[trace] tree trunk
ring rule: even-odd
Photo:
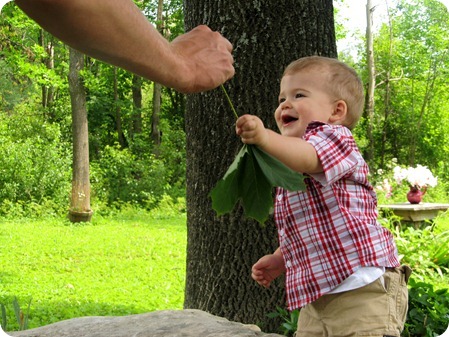
[[[279,322],[270,321],[265,315],[276,310],[276,306],[283,306],[284,299],[283,280],[278,280],[268,290],[260,287],[251,279],[251,266],[263,255],[274,251],[278,246],[275,226],[271,219],[263,228],[257,223],[242,216],[242,209],[238,206],[231,215],[217,217],[212,209],[209,193],[228,168],[241,146],[234,129],[235,119],[221,90],[216,90],[188,96],[186,106],[187,160],[187,220],[188,228],[187,271],[185,301],[185,308],[196,308],[236,321],[247,323],[262,323],[265,330],[277,330]],[[186,31],[199,24],[206,24],[219,31],[233,43],[236,74],[225,86],[239,114],[251,113],[260,116],[267,127],[275,129],[274,111],[277,106],[280,78],[285,67],[292,61],[303,56],[315,54],[336,57],[336,50],[332,0],[308,0],[300,1],[286,0],[248,1],[184,0]]]
[[[40,29],[39,41],[41,45],[45,51],[47,55],[44,61],[45,66],[49,69],[54,69],[54,46],[52,40],[46,41],[46,34],[43,29]],[[54,100],[54,93],[55,91],[53,86],[42,85],[42,106],[45,108],[51,106]],[[55,116],[49,116],[52,118]]]
[[[133,74],[132,81],[132,86],[133,108],[133,135],[142,133],[142,86],[143,80],[140,76]]]
[[[161,134],[159,126],[160,121],[161,99],[161,91],[162,87],[159,83],[153,82],[153,105],[152,109],[151,128],[151,137],[153,141],[154,145],[154,151],[157,155],[158,151],[158,148],[161,142]]]
[[[83,67],[84,55],[74,49],[70,48],[70,66],[68,80],[71,100],[72,112],[73,153],[72,189],[69,216],[70,221],[75,222],[83,222],[90,221],[92,215],[92,211],[90,205],[89,157],[88,130],[88,126],[85,89],[79,74]]]
[[[373,21],[373,14],[374,8],[371,0],[367,0],[366,9],[366,17],[367,21],[366,34],[366,41],[368,80],[368,86],[367,90],[365,112],[367,116],[367,127],[366,131],[369,144],[367,151],[365,151],[365,158],[368,163],[372,164],[371,162],[374,157],[373,123],[374,119],[374,97],[376,76],[375,72],[374,55],[374,48],[372,27]]]
[[[393,32],[393,24],[390,15],[390,10],[387,4],[388,23],[389,33],[389,54],[386,73],[385,76],[385,81],[384,108],[384,114],[382,130],[382,141],[380,145],[381,148],[380,153],[380,167],[384,169],[385,165],[386,145],[388,141],[388,135],[387,131],[392,108],[391,103],[391,76],[392,66],[394,37]]]
[[[121,107],[121,103],[118,90],[118,71],[117,67],[114,67],[114,91],[115,113],[115,124],[118,138],[118,142],[120,145],[122,149],[127,147],[127,142],[123,131],[122,124]]]
[[[153,82],[153,103],[151,125],[152,129],[151,133],[151,137],[153,141],[154,145],[154,153],[157,155],[159,151],[158,151],[161,140],[161,136],[159,124],[160,122],[161,100],[161,93],[162,87],[159,83]],[[156,26],[158,31],[163,35],[163,0],[158,0],[157,21]]]

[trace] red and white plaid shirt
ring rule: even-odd
[[[275,219],[278,230],[280,248],[284,258],[286,269],[286,285],[287,303],[290,310],[296,309],[314,301],[340,284],[360,266],[399,267],[397,250],[391,233],[377,222],[377,198],[373,189],[367,179],[368,167],[357,147],[350,130],[343,126],[325,124],[314,122],[308,125],[304,139],[315,147],[325,172],[305,178],[307,191],[291,192],[278,187],[275,203]]]

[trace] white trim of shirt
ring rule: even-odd
[[[373,282],[382,276],[385,272],[385,267],[376,267],[370,266],[368,267],[360,267],[340,284],[334,288],[326,294],[332,294],[344,292],[351,290],[357,289],[365,286]]]

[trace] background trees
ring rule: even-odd
[[[379,148],[375,156],[380,164],[393,156],[405,164],[413,165],[424,163],[431,167],[437,167],[444,157],[448,155],[447,148],[440,145],[448,143],[447,127],[448,117],[448,91],[443,89],[446,84],[449,38],[449,17],[446,6],[437,1],[425,1],[420,3],[416,1],[401,1],[397,8],[391,9],[391,27],[385,24],[377,38],[379,47],[377,53],[378,75],[378,91],[379,102],[378,111],[382,127],[377,130],[377,136],[386,141],[385,148]],[[391,48],[385,49],[379,46],[388,46],[391,43]]]
[[[365,153],[373,172],[387,167],[392,158],[397,158],[399,164],[408,165],[422,164],[429,166],[442,182],[447,180],[449,172],[446,162],[449,150],[448,141],[447,77],[448,13],[443,4],[435,0],[398,1],[390,7],[388,19],[379,30],[374,30],[375,84],[375,107],[371,119],[365,118],[355,131],[359,145]],[[5,154],[0,157],[4,173],[0,178],[0,203],[11,205],[42,204],[43,200],[52,200],[51,212],[66,209],[70,190],[70,164],[62,174],[59,163],[66,162],[71,153],[71,129],[70,100],[67,77],[68,71],[68,50],[64,45],[42,30],[18,10],[11,1],[4,7],[0,19],[0,116],[4,132],[2,144],[13,144],[0,148]],[[93,208],[98,212],[112,205],[130,203],[144,207],[153,207],[164,193],[175,198],[185,196],[185,146],[184,123],[185,96],[169,89],[162,88],[161,109],[157,132],[152,130],[153,84],[90,58],[86,58],[82,78],[86,91],[89,128],[89,138]],[[284,39],[277,41],[271,48],[274,56],[262,65],[257,59],[265,59],[265,38],[254,42],[249,35],[258,19],[259,8],[247,9],[242,5],[237,27],[227,28],[230,14],[204,12],[194,20],[212,23],[216,15],[221,15],[216,27],[236,44],[235,55],[238,65],[247,62],[254,68],[258,65],[265,70],[272,64],[280,69],[286,58],[285,50],[305,19],[301,18]],[[239,68],[236,78],[228,86],[237,107],[242,107],[251,100],[252,90],[265,82],[264,77],[257,77]],[[164,1],[161,28],[170,40],[183,31],[183,13],[181,0]],[[362,34],[357,56],[340,54],[340,58],[354,65],[367,83],[365,42]],[[156,23],[158,2],[154,1],[136,1],[149,19]],[[272,105],[267,96],[261,97],[260,110],[270,110]],[[22,156],[31,151],[45,153],[33,157],[31,166]],[[16,153],[25,140],[34,145],[32,149]],[[235,92],[234,83],[244,84],[241,76],[250,77],[244,87]],[[35,176],[48,176],[50,188]],[[339,24],[336,35],[341,39],[346,33]],[[314,37],[318,41],[328,32],[318,32]],[[39,166],[44,173],[33,173]],[[187,11],[198,10],[199,3]],[[296,15],[285,12],[284,18]],[[273,92],[278,83],[273,81]],[[22,164],[14,166],[15,159]],[[11,207],[6,206],[4,216]],[[338,5],[348,0],[338,0]],[[51,130],[42,135],[43,129]],[[273,12],[281,13],[280,7]]]
[[[369,128],[368,116],[356,131],[359,138],[359,143],[366,152],[372,146],[373,153],[368,162],[374,171],[380,168],[385,169],[392,158],[397,158],[399,164],[415,166],[417,164],[427,165],[436,174],[441,177],[441,181],[447,180],[449,170],[444,162],[447,156],[448,130],[448,97],[446,76],[448,71],[449,17],[447,9],[441,2],[434,0],[421,0],[407,1],[397,0],[394,7],[389,8],[388,16],[378,31],[374,31],[375,93],[375,108],[373,112],[372,135],[373,139],[371,145],[365,131]],[[363,51],[366,41],[360,39],[359,52],[354,64],[363,76],[366,76],[366,55]],[[344,54],[339,56],[345,58]],[[345,59],[350,62],[350,58]]]
[[[16,206],[15,212],[30,215],[45,200],[51,200],[52,205],[48,204],[40,211],[64,213],[69,203],[72,143],[72,126],[70,97],[67,77],[69,70],[69,52],[67,47],[42,30],[18,10],[12,2],[4,6],[0,20],[0,59],[2,75],[0,81],[0,116],[3,142],[0,151],[3,174],[0,180],[0,213],[5,216],[11,213],[12,204]],[[148,208],[155,206],[164,193],[174,198],[184,196],[185,169],[184,150],[185,146],[183,120],[184,96],[168,89],[162,89],[160,120],[157,126],[161,139],[160,143],[152,141],[153,83],[137,78],[133,75],[90,58],[85,58],[84,68],[80,73],[86,93],[89,129],[89,138],[93,207],[97,211],[107,211],[108,207],[128,203]],[[165,1],[162,24],[169,39],[174,38],[183,30],[181,1]],[[156,21],[157,3],[150,1],[139,1],[139,5],[151,21]],[[42,175],[46,177],[53,188],[48,188]],[[30,153],[37,153],[31,158],[23,160]],[[47,136],[42,129],[49,129]],[[24,145],[19,138],[30,145]],[[41,174],[34,173],[40,168]],[[156,159],[154,153],[160,154]]]

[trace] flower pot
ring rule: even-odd
[[[420,190],[416,188],[412,187],[408,193],[407,194],[407,200],[412,204],[419,204],[422,200],[424,193]]]

